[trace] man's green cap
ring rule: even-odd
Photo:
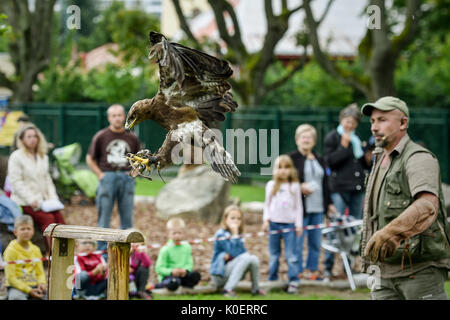
[[[383,111],[390,111],[396,109],[397,109],[401,111],[409,118],[409,111],[407,106],[406,103],[398,98],[390,96],[386,96],[379,99],[376,102],[372,103],[367,103],[362,106],[361,111],[364,115],[369,116],[371,115],[373,108]]]

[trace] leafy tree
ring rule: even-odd
[[[66,34],[63,46],[58,48],[60,54],[54,59],[50,68],[44,73],[42,78],[38,83],[39,88],[36,94],[36,100],[50,102],[65,102],[76,101],[81,102],[90,101],[129,103],[155,94],[158,87],[157,70],[155,65],[148,62],[148,34],[150,30],[159,30],[159,20],[155,17],[138,8],[129,10],[120,2],[113,2],[101,15],[101,19],[90,36],[96,41],[83,43],[83,47],[98,46],[112,42],[119,44],[119,50],[112,53],[118,56],[122,62],[118,65],[108,64],[100,68],[93,69],[88,72],[82,69],[80,60],[74,60],[72,56],[72,49],[77,42],[82,43],[84,36],[78,35],[76,30]],[[56,26],[56,31],[60,27]]]
[[[420,107],[427,107],[450,108],[450,97],[448,93],[450,92],[450,62],[448,58],[450,55],[450,35],[446,35],[443,42],[439,36],[432,36],[427,40],[432,50],[423,50],[416,52],[410,56],[406,56],[399,63],[396,73],[395,82],[399,96],[408,101],[408,105]]]
[[[19,101],[33,101],[33,92],[32,87],[36,80],[38,74],[46,68],[50,64],[51,50],[51,37],[53,17],[53,10],[56,0],[43,0],[35,1],[33,10],[30,8],[27,0],[2,0],[0,3],[0,8],[8,17],[8,22],[11,26],[13,31],[13,36],[9,43],[9,51],[17,73],[15,81],[8,80],[4,75],[0,75],[0,84],[12,89],[14,93],[14,100]]]
[[[276,15],[273,8],[272,0],[264,0],[264,5],[267,22],[267,32],[265,36],[261,50],[253,53],[248,52],[242,39],[241,34],[241,27],[238,21],[233,7],[228,0],[208,0],[215,17],[220,37],[226,43],[227,47],[226,53],[222,56],[227,60],[239,67],[239,74],[234,77],[231,81],[234,90],[238,95],[243,104],[250,106],[260,104],[264,97],[269,91],[273,90],[282,85],[287,81],[299,70],[304,66],[305,60],[297,61],[288,67],[289,72],[268,82],[265,76],[270,67],[276,63],[274,52],[276,46],[288,29],[289,25],[289,18],[296,12],[300,10],[302,6],[288,8],[288,0],[281,0],[281,5],[282,9],[280,14]],[[198,48],[211,47],[210,43],[202,41],[194,37],[182,8],[179,0],[171,0],[174,6],[182,29],[193,45]],[[230,16],[232,25],[231,27],[227,27],[225,19],[226,16]],[[217,55],[223,55],[216,43],[215,47]]]
[[[438,1],[410,0],[396,0],[391,7],[386,6],[386,0],[367,0],[368,5],[379,9],[380,27],[368,28],[366,34],[359,44],[358,51],[358,60],[363,68],[363,72],[355,72],[333,63],[320,45],[317,31],[324,17],[316,20],[311,9],[311,0],[304,0],[303,3],[306,16],[305,22],[308,29],[308,38],[313,49],[315,58],[321,67],[328,73],[341,82],[363,93],[368,100],[374,100],[383,96],[396,94],[394,75],[400,56],[414,41],[418,37],[420,29],[420,22],[426,19],[428,15],[432,12]],[[393,27],[401,26],[401,32],[394,34]],[[334,0],[329,0],[327,8],[333,4]],[[424,6],[425,1],[428,7]]]
[[[262,101],[262,105],[310,107],[331,106],[345,106],[353,101],[353,89],[342,84],[324,71],[321,68],[314,60],[305,66],[302,70],[297,73],[288,81],[282,86],[272,91],[268,92]],[[279,62],[267,73],[266,77],[271,78],[275,78],[287,72]]]
[[[79,49],[83,51],[88,51],[104,44],[113,42],[119,44],[121,52],[125,55],[123,58],[127,61],[134,61],[139,60],[143,63],[148,63],[147,54],[148,56],[148,35],[151,30],[160,31],[160,24],[159,19],[155,15],[147,13],[139,7],[131,9],[125,8],[124,2],[114,1],[111,5],[102,12],[95,18],[99,20],[96,24],[93,32],[85,37],[79,37]]]
[[[6,23],[8,22],[5,21],[3,21],[7,19],[7,16],[4,14],[0,13],[0,36],[2,37],[6,35],[11,30],[11,26]]]

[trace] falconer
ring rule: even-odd
[[[439,164],[435,156],[428,150],[413,142],[406,133],[409,123],[409,111],[405,102],[395,97],[384,97],[373,103],[367,103],[361,108],[362,113],[370,118],[372,133],[375,139],[374,163],[367,183],[363,216],[363,230],[361,242],[361,251],[364,257],[363,272],[375,270],[380,277],[371,288],[372,299],[448,299],[444,286],[450,267],[449,229],[442,190]]]

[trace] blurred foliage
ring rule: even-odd
[[[53,48],[58,53],[54,55],[51,66],[43,73],[38,82],[38,88],[35,93],[35,100],[45,102],[86,102],[131,103],[139,99],[153,96],[157,91],[159,84],[156,65],[150,64],[147,58],[148,52],[148,30],[159,30],[159,21],[157,17],[138,8],[132,9],[126,9],[123,3],[115,1],[108,8],[93,19],[97,22],[95,27],[89,27],[83,32],[83,22],[80,30],[69,31],[61,25],[65,23],[65,19],[58,19],[54,29],[59,37],[59,41],[55,41]],[[81,58],[74,56],[74,53],[91,50],[108,43],[113,42],[119,44],[119,50],[111,53],[120,57],[121,63],[117,65],[109,63],[100,67],[87,71],[83,68]],[[77,5],[83,5],[85,1],[79,0]],[[87,11],[82,8],[81,12]]]
[[[67,1],[67,3],[79,5],[82,9],[81,30],[67,30],[64,25],[67,14],[62,10],[55,19],[52,64],[39,78],[36,100],[50,102],[93,102],[97,101],[126,103],[153,96],[156,92],[159,84],[157,66],[148,62],[148,31],[160,29],[158,18],[138,8],[127,9],[122,2],[115,1],[108,7],[102,11],[98,9],[98,1],[79,0]],[[450,0],[427,0],[425,4],[430,7],[422,21],[420,34],[413,43],[399,58],[395,75],[396,94],[411,106],[450,108],[450,63],[448,59],[450,55],[450,37],[448,33],[450,10]],[[268,105],[300,107],[305,106],[343,106],[354,101],[361,104],[367,101],[364,96],[353,89],[340,83],[321,69],[312,58],[309,63],[282,86],[267,93],[261,104]],[[122,58],[122,65],[106,65],[101,68],[87,72],[82,69],[81,61],[73,58],[73,52],[85,52],[111,42],[117,43],[119,47],[118,55]],[[265,77],[265,83],[271,83],[290,71],[280,62],[270,68]],[[359,61],[349,62],[341,61],[340,64],[348,69],[363,74]],[[218,50],[217,43],[209,43],[205,46],[211,53]],[[393,5],[404,11],[404,0],[396,0]],[[0,50],[5,50],[7,40],[0,36]],[[0,17],[0,35],[5,19]]]
[[[263,105],[286,106],[296,106],[300,107],[307,106],[313,107],[320,106],[342,106],[352,102],[352,94],[353,90],[349,87],[342,84],[324,71],[318,64],[313,61],[306,65],[303,69],[295,74],[287,83],[275,90],[268,93],[263,100]],[[275,68],[271,68],[266,75],[267,78],[278,78],[280,74],[287,72],[280,62]]]
[[[397,66],[395,77],[395,82],[398,96],[407,101],[409,106],[425,107],[450,108],[450,63],[449,59],[450,55],[450,36],[448,33],[450,26],[450,0],[427,0],[425,3],[426,8],[419,35],[410,47],[402,55]]]
[[[396,72],[396,85],[398,95],[412,106],[423,107],[441,107],[450,108],[450,59],[450,35],[447,34],[443,43],[438,36],[431,36],[426,46],[428,47],[409,55],[405,55],[398,65]]]
[[[6,34],[6,33],[10,31],[11,27],[6,23],[7,16],[4,14],[0,13],[0,36],[2,36]]]
[[[0,52],[5,51],[7,51],[8,45],[8,39],[11,34],[11,27],[7,22],[7,16],[4,14],[0,12]]]

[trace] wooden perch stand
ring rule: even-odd
[[[53,238],[50,276],[49,283],[49,300],[71,300],[72,297],[75,239],[91,240],[96,241],[104,241],[108,242],[108,275],[107,300],[127,300],[129,288],[129,263],[130,243],[144,242],[144,237],[140,232],[125,230],[120,230],[96,227],[81,226],[57,224],[51,224],[44,230],[44,236],[48,236]]]

